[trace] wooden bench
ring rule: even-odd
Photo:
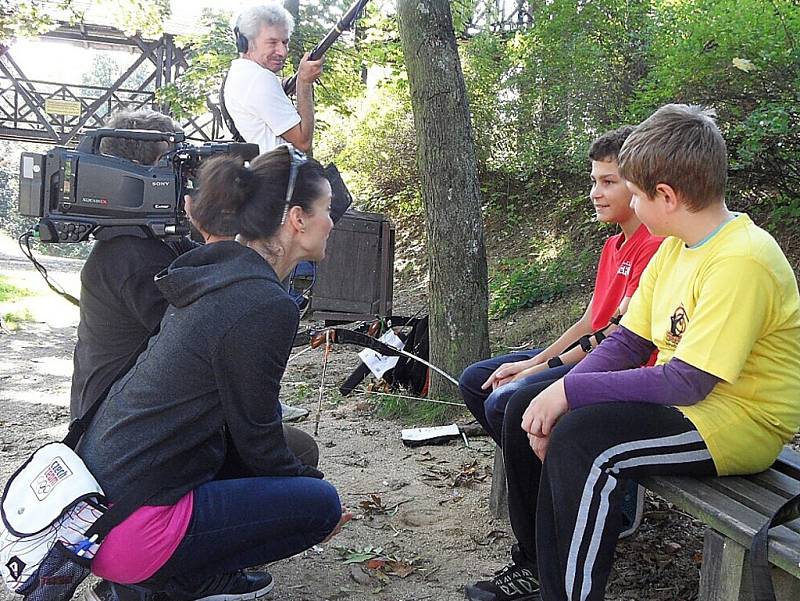
[[[706,524],[699,596],[700,601],[750,601],[752,597],[749,549],[756,532],[786,500],[800,493],[800,453],[785,449],[773,467],[764,472],[750,476],[699,479],[676,477],[653,477],[645,479],[642,484],[677,507]],[[800,518],[770,531],[769,555],[777,601],[800,601]]]
[[[800,493],[800,454],[787,448],[781,454],[774,466],[766,471],[752,476],[715,478],[651,477],[644,480],[642,484],[680,509],[706,524],[699,596],[699,601],[752,601],[752,594],[749,549],[756,532],[786,500]],[[777,601],[800,601],[800,518],[770,531],[769,556]],[[507,517],[507,496],[501,451],[496,452],[489,509],[495,517]]]

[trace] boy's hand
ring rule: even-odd
[[[541,437],[528,434],[529,443],[533,451],[540,461],[544,462],[550,438],[549,436],[545,437]]]
[[[484,390],[491,388],[495,389],[510,381],[518,373],[531,366],[531,359],[506,363],[498,367],[480,387]]]
[[[554,382],[533,399],[524,413],[522,421],[522,427],[527,433],[537,437],[548,437],[557,420],[568,411],[563,378]]]
[[[546,363],[539,363],[521,371],[512,377],[508,379],[508,382],[514,382],[526,377],[531,376],[544,371],[547,367]]]

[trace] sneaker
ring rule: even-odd
[[[84,601],[152,601],[153,597],[153,592],[148,589],[141,588],[134,585],[122,585],[110,582],[106,580],[101,580],[86,591],[83,596]]]
[[[280,403],[282,414],[282,422],[288,423],[300,421],[307,417],[310,412],[306,409],[287,405],[280,401]]]
[[[516,544],[512,550],[512,563],[496,572],[492,580],[479,581],[472,585],[466,585],[465,590],[466,598],[472,601],[542,601],[539,589],[538,575],[536,565],[526,561]]]
[[[632,480],[624,480],[622,483],[625,488],[625,493],[622,506],[623,520],[623,526],[619,538],[621,539],[631,535],[636,531],[641,523],[644,505],[644,488]]]
[[[199,587],[194,591],[190,598],[196,601],[248,601],[258,599],[266,595],[273,589],[274,581],[268,571],[257,571],[247,572],[240,570],[235,572],[215,575],[210,577]]]
[[[101,580],[91,587],[85,590],[83,597],[84,601],[115,601],[112,585],[109,581]]]

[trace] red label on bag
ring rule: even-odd
[[[30,486],[39,501],[44,500],[52,491],[55,486],[69,477],[73,473],[60,457],[56,457],[47,468],[44,469],[34,480]]]

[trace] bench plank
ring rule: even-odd
[[[767,471],[747,477],[747,478],[768,490],[785,497],[790,498],[800,492],[800,482],[796,479],[773,469]]]
[[[709,482],[710,486],[763,516],[763,523],[772,516],[775,511],[789,499],[800,493],[800,483],[794,492],[781,495],[764,488],[749,478],[733,477],[726,477],[713,480]],[[789,529],[795,531],[800,535],[800,520],[794,520],[784,525]]]
[[[683,510],[706,523],[720,533],[749,549],[754,534],[766,520],[766,516],[724,495],[710,485],[711,479],[700,479],[676,477],[648,477],[641,482],[648,488],[677,505]],[[777,527],[770,532],[770,543],[769,556],[771,563],[800,579],[800,550],[797,533],[784,527]]]

